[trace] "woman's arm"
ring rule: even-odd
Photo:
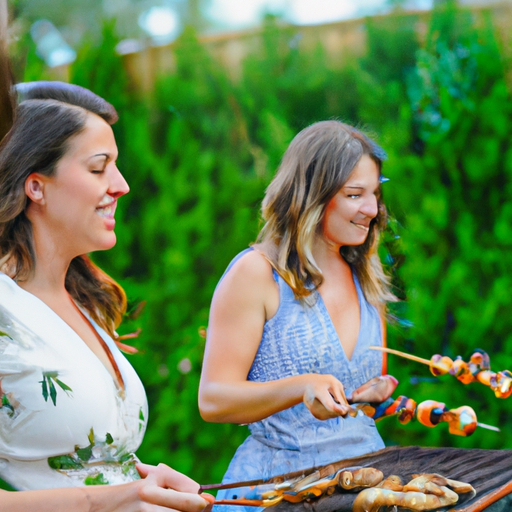
[[[157,512],[171,509],[186,512],[199,512],[207,506],[211,499],[205,499],[197,493],[199,488],[198,484],[184,475],[173,470],[166,465],[152,466],[140,463],[137,467],[143,479],[128,484],[64,488],[16,492],[0,491],[0,512],[114,512],[118,511],[129,512]],[[207,498],[214,498],[206,494]]]
[[[215,292],[211,307],[206,348],[199,393],[199,409],[204,420],[215,422],[248,423],[260,420],[303,401],[315,417],[322,419],[346,414],[348,410],[342,384],[332,375],[309,374],[299,375],[262,383],[246,381],[261,340],[265,321],[274,315],[279,304],[279,289],[272,275],[272,268],[262,255],[254,251],[246,254],[237,261],[225,276]]]

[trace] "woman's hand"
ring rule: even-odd
[[[384,375],[373,378],[358,388],[353,392],[352,396],[348,397],[348,401],[351,403],[366,402],[375,403],[379,403],[384,401],[392,395],[398,384],[397,379],[390,375]]]
[[[349,408],[342,383],[332,375],[316,374],[309,374],[307,383],[304,390],[303,397],[303,401],[306,406],[314,417],[320,420],[323,420],[340,416],[346,416],[350,408]]]
[[[200,512],[208,505],[214,501],[214,497],[208,494],[198,494],[199,486],[196,482],[184,475],[163,464],[156,466],[140,463],[136,466],[140,476],[144,479],[139,482],[138,495],[141,502],[184,512]]]
[[[163,512],[167,511],[184,512],[200,512],[214,501],[214,497],[207,494],[198,495],[199,485],[191,479],[163,464],[156,466],[139,463],[136,468],[143,479],[124,484],[97,486],[74,487],[15,492],[0,491],[0,512],[77,512]]]

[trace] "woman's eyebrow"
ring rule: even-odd
[[[88,160],[99,157],[103,157],[107,160],[111,158],[111,155],[107,153],[101,153],[93,155],[87,159],[90,159]]]

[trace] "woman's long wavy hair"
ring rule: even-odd
[[[267,256],[274,267],[292,289],[297,299],[305,299],[323,283],[323,276],[314,259],[312,251],[316,237],[321,234],[321,226],[327,205],[345,184],[362,155],[369,155],[381,171],[383,161],[386,157],[385,152],[362,132],[349,125],[334,120],[318,122],[304,129],[293,139],[284,155],[276,175],[268,187],[262,205],[262,214],[265,224],[258,237],[258,241],[274,249]],[[377,252],[379,236],[387,221],[387,213],[378,189],[378,215],[371,221],[368,236],[362,245],[341,247],[340,254],[354,269],[367,300],[383,312],[387,303],[397,299],[390,290],[389,277],[385,274]]]
[[[26,84],[19,84],[17,88],[21,101],[15,109],[11,128],[0,143],[0,270],[17,281],[25,281],[34,270],[36,257],[33,241],[32,225],[25,212],[30,201],[25,192],[25,182],[29,175],[35,172],[47,176],[52,176],[60,159],[65,155],[72,138],[84,130],[88,113],[94,113],[111,125],[117,121],[118,115],[113,106],[87,89],[74,85],[58,82],[35,82]],[[73,299],[87,310],[91,317],[115,339],[115,328],[119,325],[126,310],[126,295],[120,286],[93,263],[87,255],[81,255],[72,260],[66,276],[65,285]],[[2,96],[7,98],[8,92],[4,90]]]

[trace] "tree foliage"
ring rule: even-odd
[[[146,462],[165,462],[203,482],[219,481],[235,449],[247,434],[246,427],[203,423],[197,411],[197,391],[205,340],[197,332],[207,324],[208,309],[215,285],[231,258],[255,239],[259,227],[258,210],[264,191],[289,141],[298,130],[313,122],[334,117],[371,130],[390,155],[383,172],[392,180],[384,186],[384,195],[394,216],[382,247],[382,257],[392,273],[397,292],[404,300],[392,310],[398,321],[390,327],[389,344],[428,358],[435,353],[468,357],[476,346],[488,351],[495,371],[512,367],[512,272],[512,149],[509,141],[512,125],[512,104],[504,54],[489,21],[477,26],[467,13],[451,9],[433,12],[426,41],[420,43],[413,28],[416,22],[400,13],[367,21],[368,54],[348,60],[341,69],[329,68],[323,48],[303,49],[298,28],[282,29],[268,17],[260,45],[245,59],[240,79],[233,83],[227,70],[212,58],[191,32],[186,31],[176,45],[176,71],[159,79],[153,93],[144,97],[132,90],[119,57],[114,56],[115,37],[107,24],[101,46],[86,45],[72,69],[72,80],[107,98],[120,110],[120,122],[114,127],[120,152],[119,165],[131,186],[131,193],[120,201],[117,248],[93,257],[125,287],[133,305],[146,300],[145,312],[136,320],[128,317],[122,332],[142,327],[142,335],[135,343],[142,351],[131,359],[146,387],[150,403],[149,429],[139,454]],[[420,400],[437,399],[452,407],[472,405],[482,421],[500,426],[506,433],[509,416],[505,402],[495,399],[490,390],[473,384],[467,387],[449,378],[431,379],[427,368],[390,357],[390,371],[402,382],[397,392]],[[390,419],[380,429],[387,443],[499,448],[512,447],[506,436],[479,430],[470,438],[451,438],[443,425],[431,430],[413,423],[405,427]]]

